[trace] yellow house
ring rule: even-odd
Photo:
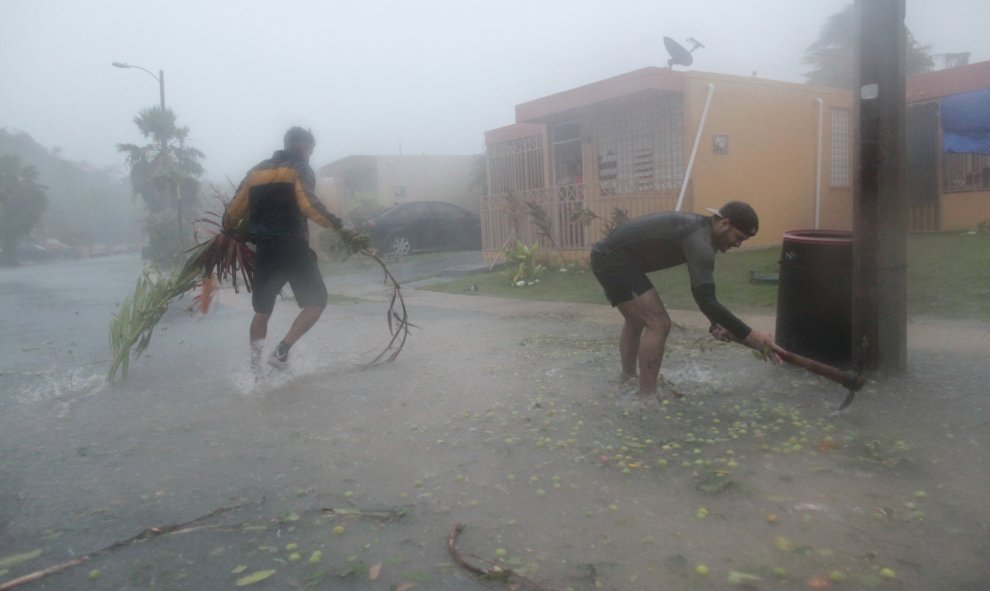
[[[990,60],[958,67],[915,75],[906,81],[907,172],[906,179],[911,229],[918,231],[949,231],[970,230],[990,224]]]
[[[777,245],[787,229],[851,229],[853,166],[853,97],[848,91],[746,77],[649,67],[517,105],[515,124],[485,132],[489,195],[482,197],[483,248],[492,259],[513,239],[559,248],[579,259],[616,219],[674,210],[702,213],[733,199],[750,202],[761,216],[760,233],[746,245]],[[533,222],[533,206],[546,212],[542,228]]]

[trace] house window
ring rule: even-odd
[[[656,100],[614,108],[601,113],[597,119],[597,131],[598,177],[603,195],[662,190],[678,187],[683,177],[682,108],[681,94],[669,93]]]
[[[833,188],[851,188],[852,153],[851,138],[851,115],[848,109],[830,108],[830,149],[829,186]]]

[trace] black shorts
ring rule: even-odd
[[[327,301],[327,291],[317,263],[316,253],[304,242],[298,241],[265,240],[256,242],[256,253],[254,275],[254,290],[252,296],[252,304],[255,312],[262,314],[270,314],[273,310],[276,298],[285,284],[289,284],[299,307],[325,306]]]
[[[623,254],[607,248],[596,245],[592,250],[590,260],[593,273],[604,289],[606,297],[613,307],[623,302],[632,300],[635,295],[640,295],[655,287],[643,271]]]

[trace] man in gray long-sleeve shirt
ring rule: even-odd
[[[759,351],[770,351],[771,359],[779,365],[778,348],[770,335],[753,330],[718,302],[715,295],[714,262],[716,251],[725,252],[755,235],[758,229],[758,218],[753,208],[744,202],[731,201],[708,217],[697,214],[669,212],[653,214],[634,219],[618,227],[592,248],[591,266],[609,301],[623,315],[624,323],[620,338],[620,354],[624,379],[636,378],[638,364],[639,396],[645,398],[655,396],[657,380],[671,323],[670,317],[646,273],[686,263],[690,274],[692,294],[700,309],[711,322],[710,332],[722,341],[736,341]]]

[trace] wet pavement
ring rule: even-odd
[[[373,589],[501,589],[513,582],[481,581],[453,562],[446,545],[454,524],[464,524],[458,548],[472,564],[509,569],[547,589],[931,589],[969,591],[990,588],[990,523],[985,364],[990,348],[986,323],[912,322],[908,375],[870,383],[844,415],[832,415],[845,391],[799,369],[766,365],[740,347],[715,343],[704,334],[698,313],[678,313],[663,372],[669,386],[662,405],[637,405],[617,377],[618,314],[607,307],[485,298],[414,290],[415,280],[442,272],[393,266],[409,287],[404,290],[415,329],[397,362],[367,371],[359,368],[387,342],[387,291],[374,267],[327,279],[332,302],[317,327],[292,350],[291,369],[255,385],[246,368],[250,296],[224,290],[215,311],[203,318],[185,311],[185,300],[171,307],[146,354],[132,363],[129,379],[108,385],[103,378],[110,359],[106,328],[116,304],[133,289],[141,261],[125,256],[7,270],[0,273],[0,355],[0,583],[159,528],[81,564],[24,586],[28,589]],[[277,304],[270,334],[280,337],[295,313],[293,301]],[[770,318],[754,318],[757,327],[771,328]]]

